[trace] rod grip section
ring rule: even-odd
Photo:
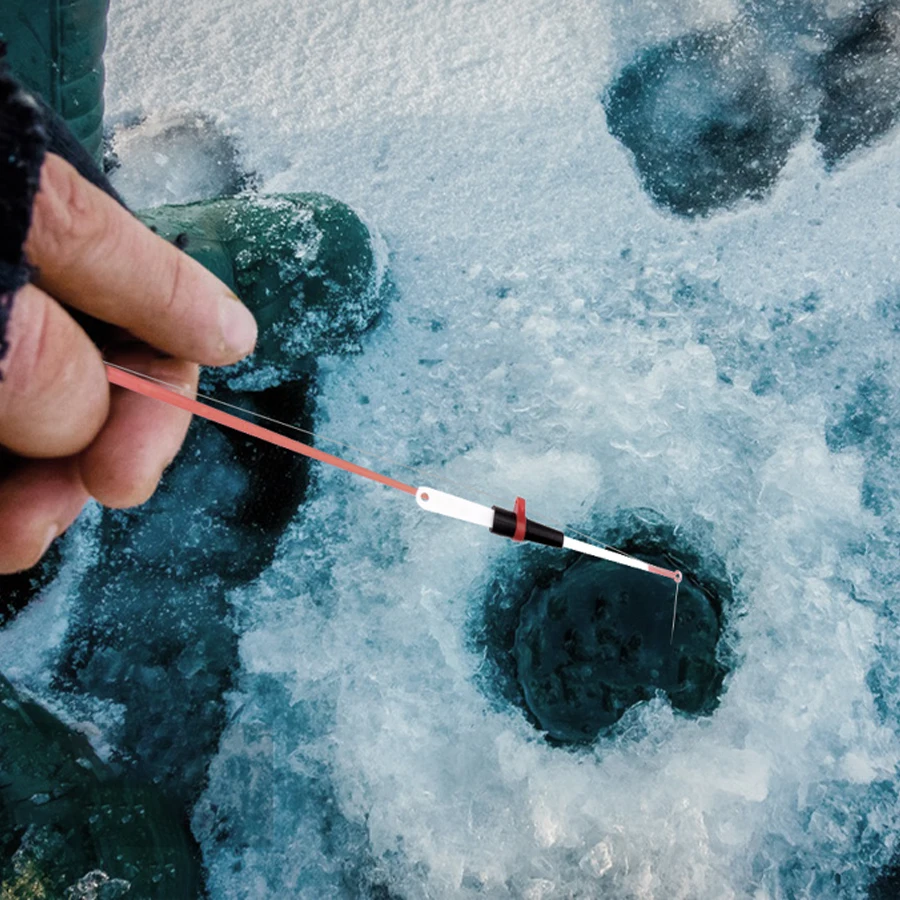
[[[562,548],[564,544],[564,533],[526,518],[526,520],[524,540],[552,547]],[[493,524],[491,528],[492,533],[511,538],[516,536],[517,518],[516,512],[493,506]]]
[[[490,508],[429,487],[419,487],[416,493],[416,499],[420,508],[427,511],[455,519],[490,528],[494,519],[494,513]]]

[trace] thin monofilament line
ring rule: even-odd
[[[674,633],[676,625],[676,621],[678,604],[678,595],[680,584],[679,580],[675,582],[675,592],[673,606],[673,611],[671,624],[670,641],[670,647],[674,641]]]
[[[164,403],[248,436],[327,464],[413,496],[417,495],[417,488],[323,450],[311,443],[298,441],[279,432],[183,394],[166,386],[107,365],[106,374],[110,383],[151,399]]]
[[[475,485],[457,481],[436,473],[413,467],[395,460],[377,455],[342,440],[331,438],[264,414],[256,412],[203,393],[196,389],[190,390],[181,385],[152,376],[106,360],[106,365],[132,376],[157,384],[190,399],[201,400],[236,412],[304,435],[319,441],[326,441],[332,444],[355,452],[367,459],[374,460],[388,466],[400,468],[417,476],[421,480],[422,475],[488,499],[493,498],[491,493]],[[566,533],[576,535],[601,548],[612,550],[624,556],[635,559],[633,555],[606,544],[589,535],[548,519],[546,524]]]
[[[383,457],[353,445],[345,441],[328,437],[301,427],[249,409],[222,400],[196,390],[189,391],[182,386],[106,361],[106,365],[126,373],[155,383],[168,388],[178,393],[232,410],[241,414],[274,424],[310,437],[318,441],[325,441],[360,454],[368,459],[383,463],[387,465],[403,469],[417,476],[426,475],[464,489],[478,493],[487,498],[491,496],[488,492],[480,490],[471,485],[453,481],[440,475],[416,468],[387,457]]]

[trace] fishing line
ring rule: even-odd
[[[674,641],[674,634],[676,625],[676,621],[678,604],[678,594],[680,586],[680,581],[676,581],[675,588],[675,593],[674,597],[670,636],[670,647]]]

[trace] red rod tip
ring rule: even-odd
[[[683,577],[681,571],[673,571],[652,565],[648,565],[648,571],[652,574],[654,574],[671,579],[677,584],[681,582]]]

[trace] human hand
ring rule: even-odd
[[[54,538],[72,523],[90,496],[110,507],[130,507],[147,501],[183,442],[190,419],[189,414],[109,385],[100,351],[62,304],[117,327],[120,339],[105,351],[109,361],[190,390],[197,388],[198,364],[216,366],[234,363],[253,350],[257,326],[249,310],[212,274],[151,231],[58,156],[46,156],[25,249],[37,275],[13,297],[7,332],[9,350],[0,368],[0,574],[18,571],[36,564]]]

